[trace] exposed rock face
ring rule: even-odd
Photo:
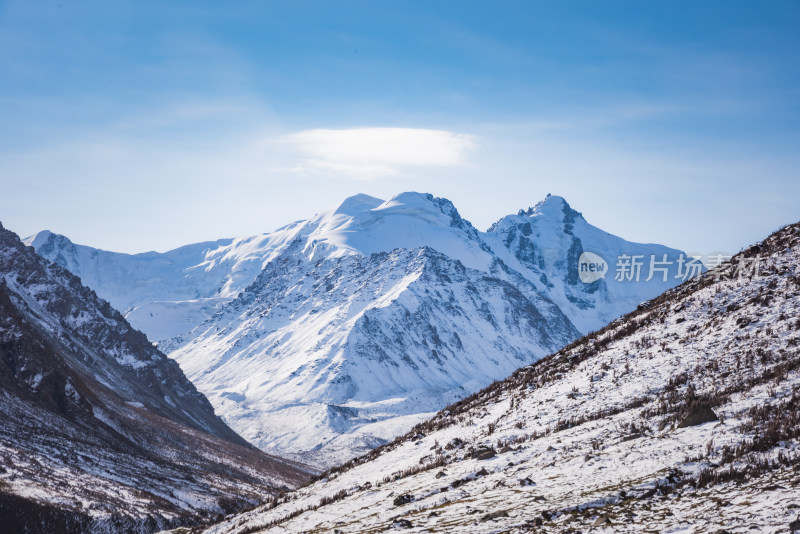
[[[78,384],[73,384],[63,392],[70,378],[97,381],[111,389],[124,401],[139,403],[152,412],[180,423],[243,445],[247,444],[217,417],[210,403],[185,376],[177,364],[155,348],[142,333],[134,330],[120,314],[106,302],[100,299],[75,276],[59,266],[43,260],[22,244],[16,235],[0,228],[0,304],[3,308],[4,326],[2,334],[4,359],[0,363],[0,373],[9,390],[18,388],[20,384],[35,384],[42,400],[48,399],[53,409],[62,409],[69,392],[75,390],[77,399],[92,392],[77,390]]]

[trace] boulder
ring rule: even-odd
[[[484,460],[492,458],[497,454],[494,448],[486,446],[480,446],[472,451],[471,456],[472,458],[480,460]]]
[[[404,494],[398,496],[394,498],[393,503],[395,506],[399,506],[407,504],[413,501],[414,499],[413,495],[409,494]]]
[[[719,421],[719,419],[713,410],[708,406],[700,405],[691,407],[688,413],[677,427],[679,428],[683,428],[701,425],[708,422]]]
[[[396,519],[392,524],[392,528],[401,529],[413,528],[413,525],[409,520],[405,519]]]
[[[492,512],[485,515],[481,518],[482,522],[493,520],[504,517],[508,517],[508,514],[506,510],[499,510],[501,511]]]

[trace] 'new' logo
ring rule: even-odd
[[[578,263],[578,269],[579,277],[581,281],[588,284],[605,277],[608,270],[608,266],[605,260],[598,255],[590,252],[583,252],[579,258]]]

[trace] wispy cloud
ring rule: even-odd
[[[453,166],[465,163],[468,153],[477,145],[477,137],[470,135],[441,130],[406,128],[356,128],[339,130],[325,129],[306,130],[283,136],[274,141],[291,148],[301,160],[296,169],[302,171],[324,171],[347,175],[353,178],[366,179],[401,174],[403,167],[436,166]]]

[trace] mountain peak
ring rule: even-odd
[[[558,220],[563,220],[566,222],[571,222],[578,218],[583,218],[581,213],[571,208],[569,204],[563,197],[548,193],[544,199],[526,210],[520,209],[517,216],[541,216]]]
[[[432,201],[434,198],[432,194],[428,193],[423,193],[415,191],[407,191],[398,194],[392,197],[391,201],[401,203],[411,204],[414,203],[424,203]]]
[[[348,198],[335,210],[321,215],[319,223],[309,238],[314,251],[355,251],[367,255],[379,252],[389,252],[397,248],[412,249],[428,246],[461,261],[465,266],[485,270],[491,262],[486,252],[482,250],[477,232],[468,221],[461,218],[453,204],[448,199],[435,197],[431,194],[415,192],[403,192],[384,202],[366,195],[358,195]]]
[[[429,211],[436,214],[442,213],[449,218],[451,227],[461,227],[464,221],[451,201],[442,197],[434,197],[431,193],[405,192],[394,196],[389,202],[384,204],[387,208],[399,206],[403,206],[406,213],[411,214],[417,211],[420,213]]]
[[[571,209],[571,208],[567,201],[563,197],[548,193],[546,197],[531,208],[534,213],[547,213],[550,211],[562,211],[565,209]]]
[[[561,207],[565,205],[569,206],[566,200],[562,197],[557,195],[553,195],[548,193],[545,198],[534,206],[534,209],[539,208],[547,206],[556,206]]]
[[[373,209],[386,202],[384,200],[361,193],[348,197],[343,201],[339,205],[334,211],[335,214],[340,214],[352,216],[360,212]]]
[[[65,236],[61,236],[47,229],[37,232],[37,233],[22,239],[23,243],[28,246],[33,246],[36,250],[45,243],[55,237],[59,237],[63,239],[69,241]]]

